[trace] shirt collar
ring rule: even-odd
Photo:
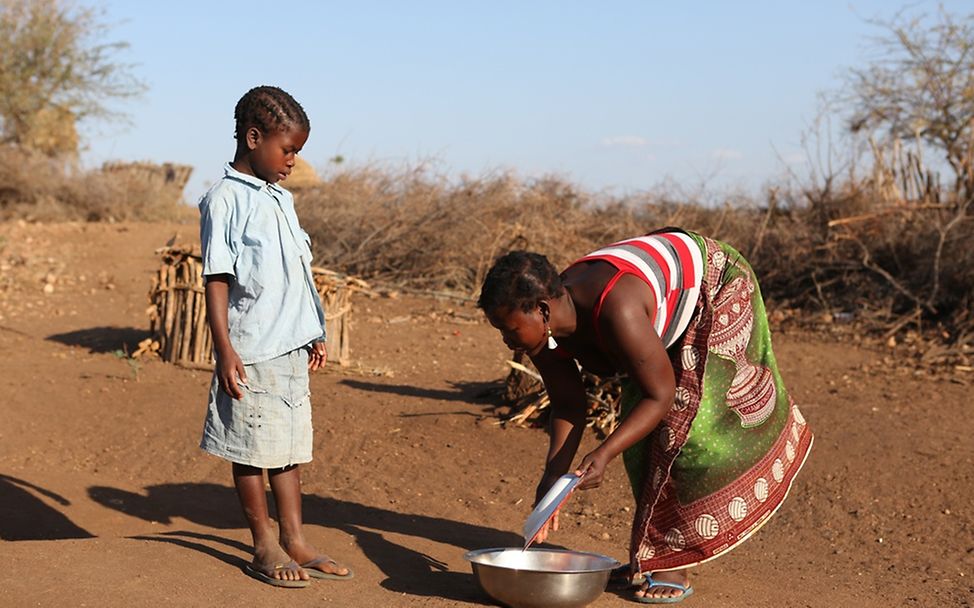
[[[284,192],[283,188],[275,184],[272,184],[257,177],[240,172],[233,168],[231,162],[226,162],[224,169],[226,178],[232,179],[241,182],[258,190],[265,188],[280,193]]]

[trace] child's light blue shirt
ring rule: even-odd
[[[320,300],[314,285],[311,269],[310,237],[300,228],[290,193],[283,188],[237,171],[228,162],[223,178],[202,197],[199,206],[201,217],[200,228],[204,276],[227,274],[235,278],[230,282],[228,320],[230,342],[245,365],[271,359],[325,338],[325,319]]]

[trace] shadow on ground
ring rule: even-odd
[[[400,384],[387,384],[350,379],[343,379],[339,383],[360,391],[388,393],[420,399],[425,399],[445,401],[457,401],[466,403],[487,402],[488,407],[495,407],[500,401],[500,396],[503,391],[503,385],[499,382],[451,382],[452,390],[432,389]]]
[[[8,541],[72,539],[93,538],[94,536],[74,523],[56,507],[49,504],[43,498],[61,507],[70,506],[70,501],[55,493],[20,479],[0,474],[0,533],[0,539]]]
[[[215,535],[180,530],[151,535],[140,535],[128,537],[132,539],[171,544],[203,553],[239,569],[243,572],[245,567],[249,563],[248,559],[221,550],[199,541],[206,541],[210,543],[217,543],[247,555],[252,554],[252,548],[241,542]]]
[[[418,514],[402,513],[329,497],[306,495],[303,499],[304,523],[341,530],[353,536],[366,555],[388,577],[380,584],[391,591],[420,596],[434,596],[458,601],[486,603],[487,599],[478,588],[471,573],[450,571],[444,561],[393,540],[390,536],[413,536],[456,547],[462,551],[485,547],[520,546],[524,540],[515,534],[488,527]],[[89,488],[89,496],[99,504],[148,521],[170,523],[177,516],[205,527],[216,529],[238,529],[245,526],[242,516],[237,514],[237,498],[233,488],[207,483],[190,484],[165,484],[149,487],[144,495],[109,487],[97,486]],[[137,538],[174,544],[203,552],[233,566],[242,567],[244,563],[233,555],[198,542],[202,540],[214,541],[249,553],[251,548],[221,537],[183,532],[172,532],[164,534],[143,536]]]
[[[67,345],[83,347],[94,353],[107,353],[119,351],[129,354],[135,351],[138,347],[139,342],[151,336],[145,329],[114,327],[96,327],[47,336],[47,339]]]

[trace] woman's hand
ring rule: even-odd
[[[559,530],[559,518],[560,506],[555,511],[551,518],[541,527],[535,538],[534,542],[540,543],[545,541],[551,532]],[[547,493],[559,477],[551,473],[547,473],[541,479],[537,487],[533,506],[536,507],[541,500]]]
[[[233,398],[238,400],[243,397],[243,393],[238,385],[238,381],[245,383],[247,382],[246,374],[241,359],[233,349],[229,349],[226,353],[217,356],[216,369],[219,386],[226,393]]]
[[[544,543],[551,532],[559,530],[559,519],[560,507],[554,511],[552,516],[541,528],[535,537],[534,543]]]
[[[591,489],[599,487],[603,480],[606,466],[611,459],[600,447],[585,456],[576,469],[575,473],[583,478],[577,487],[580,489]]]

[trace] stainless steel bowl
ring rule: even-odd
[[[490,548],[467,552],[464,557],[471,563],[474,575],[482,589],[492,598],[512,608],[575,608],[588,605],[604,592],[612,569],[620,565],[619,561],[600,554],[550,549]]]

